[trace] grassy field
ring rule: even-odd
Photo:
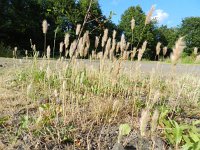
[[[88,65],[79,60],[73,59],[71,63],[61,60],[54,61],[46,60],[33,60],[3,59],[4,64],[1,68],[0,73],[0,149],[95,149],[110,149],[114,148],[135,149],[200,149],[200,113],[199,109],[200,105],[200,83],[199,76],[183,73],[178,73],[175,66],[170,69],[168,75],[162,73],[158,71],[159,67],[152,70],[150,74],[142,72],[140,62],[134,63],[131,68],[127,70],[124,61],[120,60],[109,61],[101,58],[99,65]],[[4,63],[7,61],[11,63]]]

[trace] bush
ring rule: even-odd
[[[5,46],[3,42],[0,42],[0,57],[12,57],[12,50],[10,46]]]

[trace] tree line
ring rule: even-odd
[[[59,55],[59,43],[63,40],[65,33],[69,33],[71,41],[76,38],[75,30],[77,24],[82,24],[89,5],[89,0],[29,0],[25,1],[17,0],[0,0],[0,56],[5,55],[5,50],[9,52],[8,46],[12,47],[18,47],[21,55],[25,54],[25,50],[31,50],[30,45],[30,41],[36,44],[37,50],[42,51],[43,49],[43,36],[41,24],[45,18],[48,22],[47,44],[53,47],[55,32],[57,37],[55,42],[56,44],[56,54]],[[95,37],[100,35],[102,36],[105,29],[109,30],[109,36],[112,36],[113,29],[117,31],[117,39],[120,40],[122,33],[125,35],[126,39],[131,45],[131,47],[140,47],[146,39],[148,42],[147,49],[144,55],[145,58],[151,59],[155,59],[156,50],[156,46],[159,41],[161,44],[161,48],[167,47],[168,51],[167,55],[169,55],[176,40],[181,36],[185,36],[186,43],[187,47],[185,51],[189,56],[193,51],[194,47],[200,47],[200,37],[198,36],[200,32],[200,17],[192,17],[183,19],[183,20],[179,27],[169,28],[166,26],[158,26],[156,20],[152,20],[149,24],[145,25],[145,19],[146,17],[144,12],[140,6],[130,6],[122,15],[118,26],[112,23],[111,19],[114,14],[112,11],[109,17],[104,16],[97,0],[94,0],[89,13],[89,17],[84,29],[83,34],[87,29],[89,31],[91,42],[90,52],[94,48],[95,42]],[[133,31],[131,28],[131,21],[133,17],[135,21],[135,26]]]

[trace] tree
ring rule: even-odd
[[[148,58],[153,59],[155,55],[155,46],[157,42],[156,43],[155,28],[155,22],[151,22],[151,23],[145,26],[145,18],[146,18],[145,14],[140,6],[131,6],[125,11],[121,17],[121,22],[120,20],[119,28],[124,31],[125,36],[126,36],[128,41],[133,44],[133,47],[137,47],[137,48],[141,47],[142,43],[146,40],[148,41],[148,47],[144,55],[144,57]],[[133,31],[133,41],[132,39],[131,22],[132,16],[135,20],[135,27]]]
[[[185,50],[186,53],[191,54],[193,51],[194,47],[196,47],[200,48],[200,35],[199,37],[200,33],[200,17],[188,17],[190,18],[186,18],[182,20],[182,23],[179,29],[179,33],[181,36],[185,36],[186,46],[187,46]]]
[[[176,28],[169,28],[165,25],[166,26],[161,25],[163,26],[157,28],[156,30],[157,40],[158,41],[162,43],[162,47],[167,46],[168,50],[168,51],[167,55],[170,55],[171,50],[172,52],[172,48],[173,48],[175,43],[178,38],[178,29]]]

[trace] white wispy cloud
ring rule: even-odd
[[[155,12],[152,18],[152,19],[156,19],[157,20],[159,24],[163,23],[165,19],[166,20],[169,16],[169,14],[165,12],[163,12],[165,11],[161,9],[157,9],[156,11],[155,9]]]

